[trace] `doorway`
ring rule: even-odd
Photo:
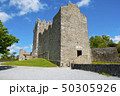
[[[82,55],[82,50],[77,50],[77,57]]]

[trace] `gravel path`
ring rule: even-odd
[[[109,77],[102,75],[100,75],[100,74],[87,71],[79,70],[72,70],[69,68],[58,68],[60,67],[54,68],[49,68],[33,67],[24,67],[19,66],[5,70],[0,70],[0,80],[120,80],[120,78],[111,76]]]

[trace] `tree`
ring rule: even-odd
[[[9,58],[10,53],[8,52],[4,53],[6,54],[1,55],[1,59],[4,60],[10,59]]]
[[[100,36],[97,36],[93,37],[93,35],[90,39],[90,47],[93,48],[104,48],[108,47],[109,43],[110,44],[114,42],[109,38],[111,37],[104,35]]]
[[[15,59],[15,56],[16,52],[11,53],[13,54],[9,54],[11,55],[10,58]]]
[[[17,39],[14,35],[13,37],[10,33],[10,36],[8,33],[10,32],[6,31],[9,30],[7,28],[3,26],[1,19],[0,22],[0,54],[4,54],[8,52],[10,50],[6,48],[8,48],[8,47],[15,43],[18,43],[19,39]]]
[[[120,46],[120,40],[117,45],[118,46]]]
[[[117,44],[115,43],[110,43],[112,44],[108,44],[108,47],[117,47]]]
[[[110,40],[110,36],[102,35],[102,38],[106,41],[107,45],[114,43],[113,42],[111,38]]]

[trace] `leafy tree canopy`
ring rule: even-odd
[[[118,43],[118,46],[120,46],[120,40]]]
[[[9,30],[7,28],[3,26],[1,19],[0,22],[0,54],[4,54],[8,52],[10,50],[6,48],[8,47],[15,43],[18,43],[19,39],[18,39],[14,36],[7,34],[10,33],[6,30]]]
[[[9,57],[10,56],[7,56],[11,54],[8,52],[4,53],[6,54],[1,55],[1,59],[8,59]]]
[[[93,48],[104,48],[108,47],[108,45],[113,43],[113,42],[110,38],[109,36],[103,35],[101,36],[97,36],[93,37],[93,35],[90,39],[90,47]]]

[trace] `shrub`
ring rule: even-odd
[[[120,52],[118,55],[120,59]]]

